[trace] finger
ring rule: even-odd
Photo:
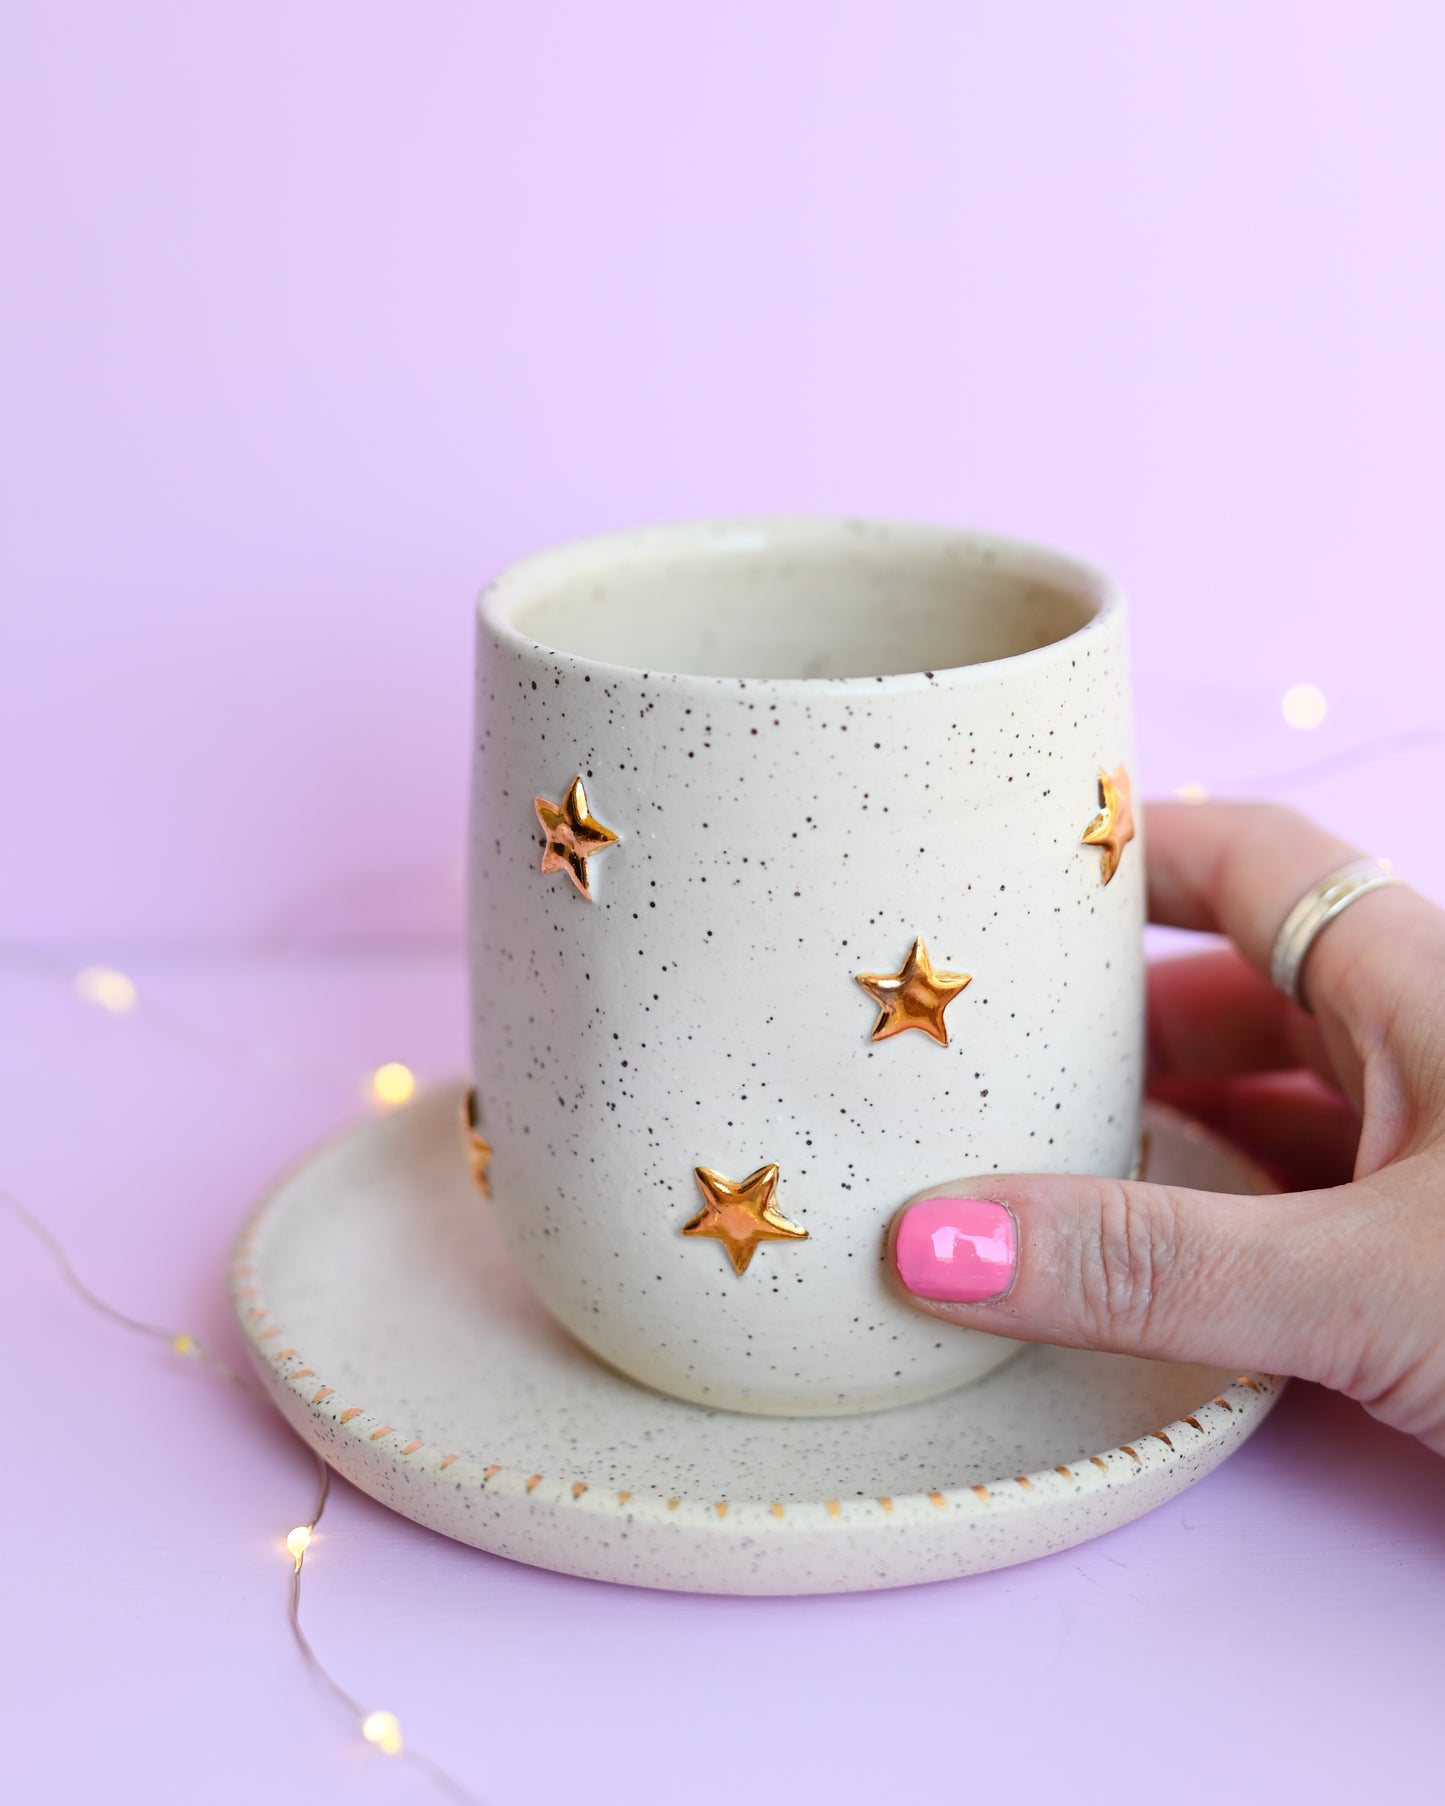
[[[1151,918],[1160,923],[1227,934],[1256,972],[1267,975],[1273,943],[1290,909],[1315,883],[1357,855],[1356,849],[1292,810],[1267,802],[1224,802],[1199,805],[1156,803],[1147,808],[1147,853]],[[1309,1001],[1326,1026],[1332,1016],[1357,1048],[1375,1041],[1381,1024],[1420,992],[1411,967],[1423,961],[1434,971],[1445,967],[1445,915],[1406,887],[1390,887],[1361,898],[1322,930],[1305,967]]]
[[[1349,1216],[1353,1188],[1261,1198],[1206,1193],[1170,1186],[1051,1174],[992,1180],[985,1199],[967,1196],[964,1186],[939,1187],[910,1202],[895,1224],[892,1255],[901,1284],[925,1310],[940,1318],[1009,1337],[1186,1362],[1229,1364],[1325,1380],[1352,1359],[1359,1295],[1346,1292],[1353,1263],[1340,1257],[1342,1217]]]
[[[1200,804],[1149,803],[1146,810],[1149,907],[1151,920],[1161,924],[1227,935],[1256,970],[1267,974],[1271,949],[1279,926],[1304,890],[1331,870],[1359,856],[1359,850],[1291,809],[1275,804],[1250,801],[1225,801]]]
[[[1362,1121],[1350,1102],[1333,1086],[1304,1070],[1213,1080],[1163,1080],[1150,1084],[1151,1095],[1219,1133],[1270,1172],[1283,1190],[1333,1187],[1348,1182],[1354,1174]]]
[[[1148,1019],[1150,1078],[1216,1078],[1257,1071],[1308,1067],[1329,1078],[1333,1070],[1317,1024],[1249,966],[1235,949],[1220,947],[1208,952],[1152,963],[1148,971]]]

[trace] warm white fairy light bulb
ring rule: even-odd
[[[400,1726],[396,1716],[388,1710],[376,1710],[367,1714],[361,1725],[362,1734],[367,1741],[375,1745],[388,1755],[399,1755],[403,1748]]]
[[[407,1102],[415,1092],[416,1086],[415,1076],[409,1067],[399,1062],[388,1062],[378,1067],[370,1076],[370,1090],[376,1100],[386,1106],[398,1106]]]
[[[285,1539],[285,1547],[293,1559],[298,1569],[311,1541],[312,1531],[310,1525],[301,1525],[290,1530]]]
[[[1311,683],[1298,683],[1288,687],[1281,700],[1282,712],[1287,723],[1298,730],[1308,730],[1319,726],[1325,718],[1328,706],[1325,694],[1319,687]]]
[[[123,1014],[135,1008],[138,996],[136,986],[126,974],[116,970],[99,966],[90,966],[74,974],[73,987],[82,1000],[113,1013]]]

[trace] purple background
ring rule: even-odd
[[[1115,569],[1133,594],[1144,781],[1289,796],[1445,893],[1438,504],[1445,395],[1445,129],[1438,99],[1445,21],[1433,5],[881,4],[439,4],[11,0],[0,16],[4,426],[0,518],[1,937],[77,962],[114,958],[159,1002],[285,1059],[178,1044],[89,1010],[23,963],[4,979],[2,1181],[42,1212],[106,1296],[234,1351],[219,1280],[233,1226],[273,1173],[360,1109],[359,1075],[387,1057],[439,1078],[463,1066],[460,860],[469,730],[470,595],[503,560],[561,537],[664,517],[795,507],[937,518],[1054,541]],[[1219,1474],[1138,1526],[1022,1570],[897,1595],[799,1602],[687,1600],[571,1582],[456,1549],[342,1489],[308,1572],[312,1631],[342,1680],[492,1801],[722,1802],[1127,1786],[1178,1801],[1379,1795],[1432,1777],[1445,1579],[1445,1467],[1339,1402],[1298,1387],[1258,1438]],[[363,1748],[301,1670],[285,1629],[283,1531],[306,1513],[308,1464],[271,1414],[80,1312],[21,1229],[0,1219],[0,1360],[11,1379],[4,1517],[5,1774],[23,1799],[403,1800],[431,1798],[412,1773]],[[743,1734],[705,1708],[708,1677],[726,1673],[764,1704]],[[1331,712],[1311,734],[1285,726],[1278,698],[1301,679],[1323,686]]]

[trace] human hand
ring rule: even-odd
[[[1311,1014],[1287,1000],[1266,977],[1276,932],[1298,898],[1356,852],[1292,810],[1262,803],[1152,804],[1146,819],[1151,920],[1228,935],[1234,946],[1153,966],[1149,991],[1150,1092],[1223,1130],[1296,1189],[1265,1197],[1235,1197],[1141,1182],[1070,1176],[992,1177],[985,1187],[944,1183],[917,1195],[896,1218],[890,1242],[900,1279],[920,1307],[949,1322],[1027,1340],[1298,1375],[1343,1391],[1380,1419],[1445,1454],[1445,913],[1406,887],[1385,888],[1358,899],[1319,932],[1302,973]]]

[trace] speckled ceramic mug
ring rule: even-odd
[[[654,528],[567,546],[513,566],[480,599],[470,932],[474,1075],[491,1191],[512,1254],[556,1319],[600,1357],[633,1378],[700,1404],[764,1413],[841,1414],[929,1396],[990,1371],[1017,1346],[979,1333],[942,1329],[901,1297],[884,1248],[889,1219],[910,1194],[943,1180],[1019,1170],[1129,1173],[1137,1158],[1142,1064],[1144,875],[1130,817],[1131,721],[1124,601],[1106,577],[1071,559],[1012,541],[921,526],[790,518]]]

